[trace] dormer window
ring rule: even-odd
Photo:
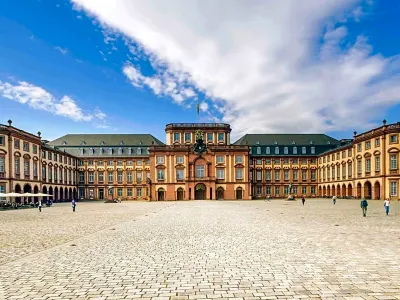
[[[128,148],[128,154],[131,155],[132,155],[132,148]]]
[[[302,154],[306,154],[306,147],[302,147]]]
[[[101,155],[104,154],[104,150],[105,149],[101,148],[100,147],[99,152]]]
[[[121,147],[119,148],[118,149],[118,153],[120,156],[123,152],[123,151]]]
[[[140,154],[138,155],[142,154],[142,149],[139,147],[137,150],[137,154]]]
[[[275,154],[279,154],[279,147],[275,147]]]
[[[83,141],[82,140],[81,145],[86,145],[85,141]]]
[[[100,145],[104,145],[105,144],[104,141],[101,141]]]
[[[266,154],[270,154],[270,147],[266,147]]]
[[[89,149],[89,154],[92,155],[94,154],[94,149],[92,148]]]
[[[142,141],[139,141],[139,145],[142,145],[143,144]]]
[[[120,141],[120,145],[124,145],[123,141]]]
[[[80,155],[83,155],[84,153],[84,149],[82,148],[79,149]]]
[[[295,141],[292,141],[292,145],[295,145],[296,144]]]
[[[147,148],[146,150],[146,154],[149,154],[150,152],[150,148]]]
[[[288,147],[284,147],[284,154],[288,154]]]
[[[63,141],[62,145],[66,145],[68,143],[65,141]]]
[[[257,147],[257,154],[261,154],[261,147]]]
[[[113,154],[113,152],[112,148],[109,148],[108,150],[108,154],[111,155]]]
[[[311,147],[311,154],[315,154],[315,147]]]
[[[293,147],[293,154],[297,154],[297,147]]]

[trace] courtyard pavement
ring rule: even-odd
[[[78,203],[77,212],[73,213],[69,204],[58,204],[39,213],[36,209],[0,212],[0,299],[172,299],[349,299],[400,299],[400,203],[393,203],[390,216],[385,216],[382,201],[369,201],[367,218],[363,218],[358,200],[339,200],[335,206],[328,200],[306,200],[305,207],[298,201],[222,201],[146,202],[129,202],[118,204],[90,203]]]

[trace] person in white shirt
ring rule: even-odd
[[[388,216],[390,208],[390,203],[389,199],[385,199],[384,204],[386,215]]]

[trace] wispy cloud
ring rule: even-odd
[[[374,53],[367,39],[348,26],[348,22],[361,22],[370,1],[327,0],[323,1],[308,0],[254,1],[250,3],[246,1],[139,1],[121,0],[115,1],[71,0],[77,8],[84,10],[100,24],[108,26],[135,45],[130,48],[133,56],[139,51],[146,54],[155,71],[155,75],[145,76],[136,65],[127,62],[122,70],[133,86],[141,88],[147,86],[154,94],[170,96],[176,103],[183,104],[190,98],[182,90],[186,88],[192,90],[194,94],[203,93],[217,106],[209,105],[208,112],[221,116],[220,121],[231,123],[237,135],[246,132],[314,132],[365,128],[387,108],[400,102],[400,78],[390,71],[393,66],[393,58]]]
[[[70,97],[65,95],[59,100],[50,93],[41,87],[22,81],[20,81],[16,84],[0,81],[0,95],[4,98],[16,101],[22,104],[25,104],[34,109],[46,111],[55,115],[66,117],[74,121],[93,122],[97,124],[106,125],[107,121],[107,116],[97,107],[93,112],[85,113],[82,108],[78,106],[75,100]]]
[[[67,48],[62,48],[58,46],[57,45],[54,49],[58,51],[62,54],[65,55],[69,52]]]

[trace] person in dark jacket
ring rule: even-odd
[[[366,216],[367,211],[368,203],[366,199],[362,199],[360,203],[360,207],[362,208],[363,216],[363,217],[367,217]]]
[[[305,201],[305,199],[303,195],[301,201],[302,199],[302,203],[304,207]]]

